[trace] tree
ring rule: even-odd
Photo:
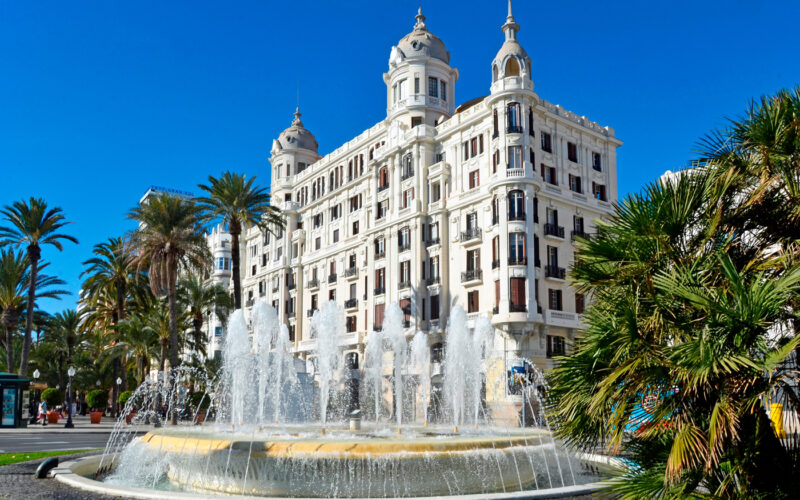
[[[192,320],[195,350],[199,353],[206,356],[205,341],[202,328],[206,317],[214,314],[224,323],[233,304],[230,296],[222,286],[205,279],[196,274],[189,274],[180,281],[181,294],[179,294],[181,305]]]
[[[610,222],[599,222],[596,237],[580,240],[571,277],[579,289],[593,297],[584,318],[585,328],[569,356],[561,358],[550,376],[549,415],[559,437],[577,448],[604,446],[614,452],[623,451],[636,466],[611,484],[615,493],[624,498],[680,497],[751,498],[791,496],[800,486],[800,443],[795,435],[779,441],[770,422],[770,402],[781,401],[790,415],[797,415],[797,371],[787,365],[800,340],[790,326],[797,321],[797,299],[800,294],[800,266],[791,227],[797,206],[785,206],[794,194],[784,186],[800,175],[795,152],[788,155],[779,177],[775,151],[790,151],[778,133],[758,133],[759,126],[796,138],[796,114],[776,112],[769,99],[745,121],[755,128],[739,137],[769,137],[763,143],[783,144],[783,148],[746,146],[747,140],[719,138],[717,143],[736,150],[736,155],[720,153],[719,160],[707,157],[674,178],[656,182],[619,203]],[[764,125],[777,117],[786,121],[785,126]],[[779,213],[787,216],[786,227],[778,227]],[[644,409],[649,418],[637,417]]]
[[[177,283],[179,270],[204,269],[209,263],[208,249],[200,224],[199,207],[178,197],[163,194],[149,199],[131,211],[129,217],[141,224],[133,234],[132,241],[138,252],[133,262],[141,268],[147,267],[149,281],[153,294],[157,296],[166,295],[169,307],[170,363],[172,371],[179,365],[178,338]],[[173,412],[172,423],[177,425],[177,415]]]
[[[25,290],[30,288],[30,276],[28,260],[22,251],[14,251],[10,249],[0,249],[0,321],[5,333],[6,366],[9,372],[14,371],[14,335],[19,325],[19,320],[22,314],[26,313],[28,301]],[[48,265],[44,263],[39,266],[36,287],[36,298],[57,298],[68,292],[53,287],[64,285],[63,280],[41,273]]]
[[[241,297],[240,253],[239,237],[243,230],[252,225],[262,228],[262,230],[272,232],[274,228],[283,228],[285,223],[278,208],[270,204],[271,196],[265,189],[254,185],[255,176],[248,180],[242,175],[226,172],[219,178],[209,176],[207,185],[199,185],[200,189],[206,192],[207,196],[196,199],[203,211],[204,220],[209,223],[220,221],[227,226],[228,231],[231,235],[231,254],[234,289],[234,307],[239,310],[242,306]]]
[[[30,275],[27,300],[30,305],[27,309],[26,318],[25,334],[21,356],[19,375],[27,376],[28,360],[30,351],[36,295],[37,276],[41,257],[42,246],[51,245],[60,251],[63,249],[62,241],[70,241],[77,244],[77,239],[70,235],[58,233],[67,224],[60,208],[48,208],[47,204],[44,199],[31,197],[27,203],[23,200],[6,207],[0,211],[8,225],[0,227],[0,246],[8,244],[18,247],[24,245],[30,267]]]

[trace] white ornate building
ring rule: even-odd
[[[345,353],[362,353],[368,332],[381,325],[386,304],[397,301],[404,310],[409,338],[418,330],[428,333],[435,361],[444,340],[447,317],[456,304],[466,309],[471,320],[480,315],[489,315],[497,333],[492,365],[500,377],[487,375],[487,399],[496,411],[515,407],[515,390],[504,383],[489,383],[508,374],[509,368],[530,362],[544,369],[552,366],[551,356],[562,352],[580,324],[584,300],[564,278],[574,254],[572,237],[592,232],[595,220],[609,215],[617,195],[616,148],[622,144],[612,130],[544,100],[534,90],[531,59],[517,40],[519,29],[510,6],[502,30],[506,38],[486,74],[491,75],[490,94],[456,106],[455,88],[459,75],[443,42],[429,31],[420,11],[412,31],[391,48],[388,72],[383,75],[387,90],[387,117],[326,156],[320,156],[314,135],[304,127],[298,110],[292,123],[273,143],[270,156],[273,199],[284,210],[288,230],[278,237],[262,235],[256,227],[247,232],[243,249],[243,296],[248,308],[258,299],[274,305],[290,329],[299,357],[311,355],[315,341],[310,335],[310,314],[330,298],[345,308],[347,335],[340,340]]]

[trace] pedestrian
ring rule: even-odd
[[[42,400],[39,405],[39,417],[42,421],[42,425],[45,426],[47,425],[47,406],[46,401]]]

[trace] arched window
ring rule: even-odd
[[[498,77],[498,69],[496,65],[493,65],[492,70],[492,82],[497,81]]]
[[[518,62],[515,57],[510,57],[507,62],[505,68],[504,77],[519,76],[520,74],[520,67]]]
[[[387,188],[389,183],[388,169],[385,165],[379,171],[379,189],[383,189]]]
[[[525,220],[525,196],[523,191],[519,190],[514,190],[508,193],[508,218],[510,221],[517,220]]]

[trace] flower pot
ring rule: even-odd
[[[125,417],[125,423],[129,426],[131,422],[134,417],[136,416],[137,412],[134,410],[133,410],[129,412],[128,413]]]
[[[53,424],[57,424],[59,419],[59,412],[54,410],[52,410],[47,412],[47,417],[48,423]]]
[[[103,412],[99,411],[91,411],[90,414],[90,420],[91,424],[99,424],[101,421],[101,419]]]
[[[204,412],[198,412],[196,413],[195,422],[196,424],[200,424],[204,422],[206,415],[206,413]]]

